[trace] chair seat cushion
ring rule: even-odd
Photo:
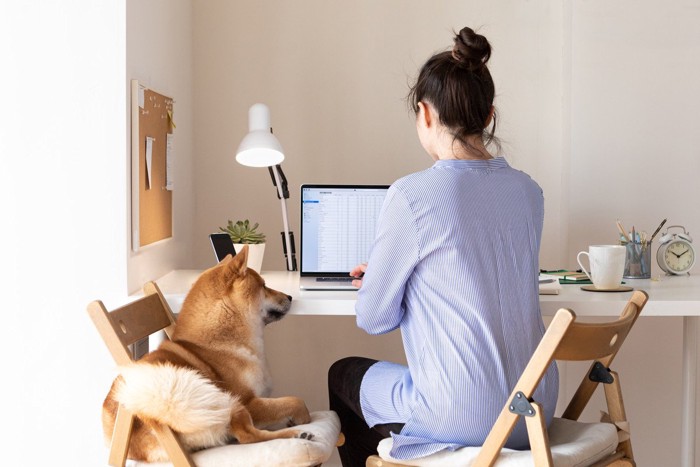
[[[292,467],[313,466],[321,464],[329,459],[335,448],[340,431],[340,422],[335,412],[331,411],[311,412],[311,422],[297,427],[314,435],[311,440],[297,438],[277,439],[258,443],[244,444],[233,444],[206,449],[192,454],[192,458],[198,467],[265,467],[281,465]],[[133,467],[171,467],[172,463],[151,463],[128,461],[126,466]]]
[[[586,466],[596,462],[614,452],[618,443],[617,428],[611,423],[584,423],[554,417],[548,430],[554,466]],[[411,460],[397,460],[388,456],[392,446],[392,438],[386,438],[379,443],[378,450],[379,456],[385,460],[405,465],[427,467],[438,466],[442,467],[471,465],[480,451],[480,447],[466,447],[453,451],[444,450],[427,457]],[[495,466],[499,467],[520,466],[532,466],[533,462],[530,451],[519,451],[503,448]]]

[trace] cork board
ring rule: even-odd
[[[141,247],[168,238],[172,237],[172,178],[168,173],[168,166],[172,161],[173,99],[139,85],[137,80],[132,80],[132,241],[132,248],[135,252]]]

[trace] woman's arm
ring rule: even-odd
[[[400,324],[405,310],[403,302],[405,288],[420,257],[419,242],[419,234],[414,215],[403,193],[392,186],[388,193],[378,220],[377,233],[364,274],[361,281],[356,307],[357,325],[370,334],[380,334],[395,330]]]

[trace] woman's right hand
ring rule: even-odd
[[[356,278],[352,282],[353,286],[359,289],[362,285],[362,278],[367,267],[367,263],[363,263],[356,266],[351,270],[349,276]]]

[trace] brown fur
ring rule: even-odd
[[[247,258],[247,246],[233,258],[229,256],[216,266],[204,272],[190,290],[182,307],[171,341],[166,341],[128,370],[142,373],[148,386],[153,367],[164,366],[194,370],[205,379],[209,387],[215,384],[214,393],[232,394],[229,425],[222,430],[242,444],[280,438],[312,436],[291,427],[270,431],[261,428],[283,424],[288,427],[310,422],[309,413],[303,401],[295,397],[267,398],[270,391],[270,380],[263,349],[263,329],[266,324],[281,319],[290,308],[291,297],[266,287],[260,275],[245,266]],[[134,409],[137,419],[129,450],[129,458],[151,462],[166,460],[166,456],[150,426],[159,423],[165,423],[178,432],[178,411],[155,409],[156,413],[145,414]],[[120,393],[129,379],[125,372],[123,377],[117,376],[103,405],[103,426],[106,438],[111,439],[119,401],[128,406],[128,397]],[[203,427],[195,432],[182,434],[180,438],[189,449],[198,449],[227,442],[221,439],[208,440],[210,427]],[[160,398],[164,390],[160,388],[155,397]],[[188,407],[196,403],[188,401],[186,393],[185,400]],[[153,381],[154,387],[161,383]]]

